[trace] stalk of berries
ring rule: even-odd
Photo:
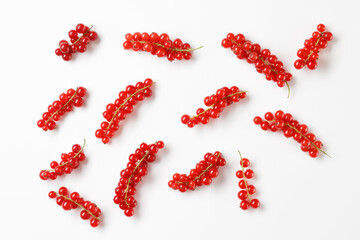
[[[75,91],[73,88],[69,89],[65,92],[59,95],[59,100],[55,100],[52,104],[48,106],[48,111],[43,113],[42,118],[37,122],[37,126],[41,128],[45,131],[55,129],[56,125],[56,121],[59,121],[61,117],[67,112],[73,111],[73,107],[81,107],[84,101],[83,98],[87,92],[86,88],[82,87],[78,87]]]
[[[240,151],[239,151],[241,171],[239,169],[236,173],[237,178],[241,179],[238,184],[241,190],[238,193],[238,198],[243,201],[241,201],[240,206],[241,209],[246,210],[251,206],[253,208],[257,208],[260,206],[260,202],[258,199],[254,198],[252,200],[251,195],[252,195],[256,192],[256,188],[252,185],[249,185],[247,180],[253,178],[254,174],[253,170],[249,169],[248,168],[245,172],[245,168],[249,167],[250,163],[250,161],[246,158],[242,158]]]
[[[119,128],[120,121],[124,120],[127,114],[130,114],[133,110],[133,106],[135,106],[137,102],[139,102],[152,95],[151,86],[155,84],[152,80],[148,78],[143,82],[139,82],[134,86],[132,85],[128,85],[125,90],[119,92],[119,96],[113,103],[109,103],[106,107],[106,109],[103,113],[103,117],[107,120],[101,123],[100,128],[96,130],[95,135],[97,138],[101,138],[104,144],[108,143],[115,133]]]
[[[248,63],[252,64],[256,67],[257,72],[265,74],[267,80],[272,80],[277,83],[278,87],[283,87],[286,85],[288,89],[288,98],[290,94],[290,88],[288,82],[292,80],[292,75],[283,68],[283,63],[274,55],[273,55],[269,49],[261,49],[261,46],[258,44],[245,39],[244,35],[240,33],[236,35],[229,33],[226,38],[222,40],[222,44],[221,45],[225,48],[230,48],[236,56],[240,59],[246,59]]]
[[[49,179],[54,180],[59,176],[63,175],[64,174],[70,174],[74,169],[78,168],[80,162],[84,161],[86,157],[83,151],[86,142],[84,138],[84,143],[82,147],[78,144],[73,145],[72,147],[72,151],[66,154],[67,153],[62,153],[61,156],[61,162],[53,161],[50,164],[50,170],[41,170],[39,175],[42,180],[47,180]]]
[[[219,173],[218,168],[226,164],[226,160],[222,157],[220,152],[216,151],[214,154],[206,153],[203,160],[197,163],[195,168],[190,171],[189,175],[176,173],[173,176],[172,180],[169,181],[168,184],[169,187],[175,190],[179,190],[181,192],[185,192],[188,190],[195,190],[196,186],[209,185],[212,183],[212,178],[216,178]]]
[[[181,118],[181,122],[191,128],[200,123],[205,124],[209,122],[210,118],[219,118],[220,114],[224,108],[230,105],[235,102],[239,102],[241,98],[242,99],[246,97],[246,91],[240,91],[238,87],[234,86],[230,88],[225,87],[221,88],[216,91],[216,94],[213,94],[204,98],[204,102],[208,109],[198,108],[195,116],[190,117],[188,114],[184,114]]]
[[[301,150],[309,153],[310,157],[314,158],[318,156],[320,151],[321,152],[330,157],[327,153],[322,150],[323,146],[322,142],[316,139],[316,135],[308,131],[308,126],[304,124],[300,124],[297,120],[293,119],[293,116],[289,113],[284,113],[281,109],[274,113],[268,112],[264,114],[264,121],[261,117],[257,116],[253,120],[255,124],[260,125],[263,130],[270,130],[274,132],[278,131],[282,131],[285,137],[289,138],[292,137],[293,139],[301,144]]]
[[[302,69],[306,65],[308,69],[313,70],[317,68],[317,61],[319,57],[319,53],[321,49],[325,49],[328,45],[328,41],[330,41],[334,38],[331,32],[325,32],[325,25],[320,23],[317,27],[317,31],[314,31],[311,38],[305,40],[304,43],[304,48],[298,50],[297,55],[299,58],[294,63],[294,67],[297,69]]]
[[[121,177],[119,181],[118,186],[115,190],[115,196],[113,200],[115,204],[119,205],[120,209],[124,210],[124,214],[129,217],[134,215],[134,208],[138,204],[134,197],[136,190],[136,185],[141,181],[143,177],[147,175],[148,169],[147,171],[148,163],[153,163],[156,159],[156,153],[165,146],[162,141],[158,141],[153,144],[149,144],[143,143],[136,149],[135,153],[129,155],[129,162],[127,163],[127,167],[120,172]]]
[[[48,194],[49,198],[53,198],[52,199],[56,198],[56,203],[60,206],[66,211],[68,211],[72,209],[81,208],[82,210],[80,213],[80,217],[85,220],[91,219],[90,220],[90,224],[92,227],[96,227],[100,224],[101,220],[100,218],[101,214],[101,210],[100,209],[96,204],[89,201],[85,201],[80,195],[78,192],[69,192],[67,188],[63,186],[59,188],[58,192],[52,191],[51,190]]]
[[[98,37],[97,33],[94,31],[90,31],[93,27],[91,24],[90,27],[84,25],[84,24],[81,23],[76,25],[76,30],[71,30],[67,33],[70,39],[70,44],[69,42],[65,40],[61,40],[59,43],[59,48],[55,49],[55,54],[58,56],[62,56],[63,60],[68,61],[72,59],[72,53],[78,52],[82,53],[86,51],[87,49],[87,45],[92,41],[96,40]]]
[[[197,48],[192,49],[188,43],[183,43],[182,39],[175,39],[174,41],[170,40],[169,35],[165,33],[159,35],[154,32],[150,34],[146,33],[147,32],[141,33],[137,32],[133,34],[129,33],[125,35],[125,42],[122,44],[125,50],[133,49],[135,51],[144,51],[149,52],[153,55],[157,55],[159,57],[164,57],[166,56],[169,61],[186,59],[184,60],[190,60],[192,57],[191,51],[193,51],[202,48],[202,46]]]

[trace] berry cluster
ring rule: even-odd
[[[297,120],[293,119],[293,116],[289,113],[284,113],[281,109],[274,113],[268,112],[264,114],[264,121],[261,117],[257,116],[253,120],[255,124],[260,125],[262,129],[266,131],[269,129],[274,132],[281,130],[286,138],[290,138],[291,137],[295,140],[301,144],[301,150],[309,153],[310,157],[316,158],[319,154],[319,151],[329,156],[329,155],[325,153],[322,149],[323,145],[321,141],[317,140],[315,135],[309,132],[306,124],[300,124]]]
[[[238,198],[243,201],[241,201],[240,206],[243,210],[247,210],[250,206],[253,208],[257,208],[261,205],[259,200],[255,198],[251,199],[251,195],[253,195],[256,191],[255,187],[253,185],[249,185],[247,181],[249,179],[253,178],[254,174],[253,170],[249,169],[248,168],[245,172],[245,168],[249,167],[250,163],[250,161],[246,158],[242,158],[240,151],[239,150],[240,160],[240,165],[242,169],[243,170],[238,170],[236,173],[237,178],[241,179],[238,184],[241,190],[238,193]]]
[[[58,56],[62,56],[63,60],[68,61],[72,59],[72,53],[78,52],[82,53],[86,51],[87,49],[87,45],[92,41],[97,40],[98,36],[96,32],[91,30],[93,26],[88,27],[81,23],[76,25],[76,30],[71,30],[67,33],[70,39],[71,45],[68,41],[64,40],[59,41],[59,46],[60,47],[55,50],[55,54]],[[81,34],[80,36],[78,35]]]
[[[309,68],[307,69],[313,70],[317,68],[317,60],[319,57],[319,53],[321,49],[325,49],[328,45],[328,41],[330,41],[334,38],[331,32],[325,32],[325,25],[320,23],[317,27],[317,31],[313,32],[312,37],[304,41],[304,48],[298,50],[297,55],[299,58],[294,63],[295,68],[298,69],[302,69],[305,65]]]
[[[84,140],[84,144],[82,147],[78,144],[73,145],[72,147],[72,151],[67,154],[65,153],[61,154],[61,160],[59,164],[57,161],[52,161],[50,164],[50,170],[41,170],[39,175],[42,180],[47,180],[49,179],[54,180],[59,176],[63,175],[64,174],[70,174],[74,169],[78,168],[80,162],[84,161],[86,157],[83,151],[85,144],[85,138]]]
[[[56,125],[55,122],[60,120],[61,116],[68,112],[72,111],[74,105],[76,107],[81,107],[84,101],[83,98],[86,94],[87,90],[83,87],[78,87],[76,90],[72,89],[68,89],[66,93],[60,93],[59,100],[55,100],[52,104],[48,106],[48,111],[43,113],[42,118],[37,123],[38,127],[42,128],[44,131],[51,130],[55,129]]]
[[[107,120],[102,122],[100,126],[101,128],[96,130],[95,135],[97,138],[101,138],[104,144],[108,143],[115,133],[119,128],[120,121],[124,120],[127,114],[130,114],[133,110],[133,106],[137,103],[152,95],[151,87],[154,83],[151,79],[147,78],[144,82],[138,82],[135,86],[131,85],[127,86],[125,91],[120,91],[117,99],[113,103],[109,103],[106,107],[106,111],[103,112],[103,117]]]
[[[101,212],[100,208],[94,203],[90,202],[91,201],[86,201],[82,198],[78,192],[74,192],[70,193],[66,187],[63,186],[59,188],[58,192],[52,191],[48,192],[48,196],[53,199],[56,198],[56,203],[60,206],[66,211],[80,207],[82,210],[80,213],[80,217],[85,220],[91,219],[90,220],[90,224],[92,227],[96,227],[100,224],[101,220],[100,218]]]
[[[183,59],[188,60],[192,58],[192,55],[190,51],[196,50],[202,48],[202,46],[197,48],[191,49],[190,44],[184,42],[180,39],[175,39],[174,41],[170,40],[168,34],[164,33],[159,35],[154,32],[149,35],[147,32],[141,33],[137,32],[133,34],[129,33],[125,35],[125,42],[122,44],[125,50],[133,49],[135,51],[144,51],[149,52],[153,55],[157,55],[158,57],[162,57],[166,56],[169,61],[177,60],[181,60]]]
[[[185,192],[190,189],[191,190],[195,190],[196,186],[209,185],[212,183],[212,178],[217,177],[219,173],[218,168],[226,164],[226,160],[222,157],[220,152],[218,151],[213,154],[209,153],[206,153],[203,160],[196,164],[196,167],[190,171],[189,175],[176,173],[173,175],[173,179],[168,182],[168,186],[173,189],[181,192]]]
[[[251,41],[245,39],[244,35],[240,33],[241,34],[234,35],[233,33],[229,33],[226,38],[222,40],[222,46],[225,48],[231,48],[235,55],[240,59],[246,59],[248,63],[255,65],[256,70],[260,73],[264,73],[268,81],[272,80],[277,83],[278,86],[281,87],[287,86],[290,95],[290,89],[288,83],[292,78],[291,74],[285,71],[283,67],[283,62],[279,61],[277,57],[271,53],[269,49],[264,49],[262,50],[260,45],[256,43],[253,44]]]
[[[219,118],[220,114],[224,108],[230,105],[234,102],[238,102],[242,99],[246,97],[246,91],[240,91],[238,87],[234,86],[230,88],[224,87],[217,90],[216,93],[205,97],[204,100],[205,105],[208,107],[206,110],[202,108],[198,108],[196,112],[197,115],[191,117],[186,114],[181,117],[181,122],[191,128],[200,123],[205,124],[209,122],[210,118]]]
[[[136,149],[135,153],[129,155],[129,162],[127,163],[127,167],[120,172],[121,177],[119,181],[118,186],[115,190],[115,196],[113,200],[115,204],[119,205],[120,209],[124,210],[124,214],[129,217],[134,215],[134,207],[138,204],[134,197],[136,190],[136,186],[142,179],[147,173],[148,163],[153,163],[156,159],[156,153],[165,146],[162,141],[158,141],[154,144],[149,145],[145,143],[140,144],[139,148]]]

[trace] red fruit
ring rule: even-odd
[[[119,204],[120,209],[124,210],[124,214],[129,217],[134,215],[134,207],[136,207],[137,203],[134,197],[136,190],[136,186],[148,172],[148,163],[152,162],[156,160],[155,154],[158,150],[164,147],[163,141],[157,141],[156,144],[151,144],[141,143],[138,149],[134,153],[129,155],[129,161],[126,168],[121,171],[120,174],[121,178],[115,190],[116,195],[113,200],[115,204]],[[169,182],[169,186],[173,186],[173,182]]]
[[[120,122],[125,119],[126,115],[132,112],[135,105],[139,102],[152,95],[151,86],[155,83],[149,78],[143,82],[139,82],[135,85],[137,86],[129,85],[126,87],[125,91],[121,91],[118,98],[113,103],[109,103],[106,107],[106,111],[102,114],[106,121],[101,122],[100,129],[96,129],[95,135],[96,137],[102,139],[103,144],[107,144],[120,128],[119,125]]]
[[[323,49],[327,47],[328,43],[328,41],[331,41],[333,37],[332,33],[328,32],[324,32],[325,28],[324,24],[320,24],[316,27],[318,31],[313,32],[312,34],[312,38],[308,39],[304,41],[304,47],[303,49],[299,49],[297,54],[300,59],[297,59],[294,63],[294,67],[297,69],[301,69],[306,65],[308,69],[312,70],[316,69],[317,65],[317,61],[319,57],[319,53],[320,49]]]
[[[210,118],[218,118],[225,107],[230,105],[235,102],[239,102],[241,98],[242,99],[246,97],[246,92],[240,91],[238,87],[234,86],[230,88],[225,87],[221,88],[216,91],[216,94],[212,94],[211,96],[206,96],[204,99],[204,104],[210,108],[206,108],[208,109],[198,108],[195,116],[190,117],[189,115],[185,114],[181,117],[181,122],[191,128],[200,123],[205,124],[209,122]],[[227,91],[224,90],[227,89]]]
[[[175,173],[172,180],[170,180],[168,184],[170,188],[184,192],[188,190],[188,189],[193,190],[198,186],[205,185],[210,185],[212,182],[212,178],[218,177],[218,167],[223,166],[227,163],[223,157],[222,159],[221,153],[217,151],[213,154],[207,152],[204,156],[204,160],[197,163],[196,167],[190,171],[189,175]]]
[[[168,34],[164,33],[159,36],[158,34],[153,32],[149,35],[148,33],[134,33],[133,35],[129,33],[125,35],[125,40],[123,44],[125,50],[133,49],[135,51],[145,51],[150,53],[159,57],[164,57],[166,56],[169,61],[177,60],[181,60],[183,59],[188,60],[192,58],[192,55],[190,51],[196,50],[202,47],[200,47],[195,49],[191,49],[189,44],[187,43],[184,44],[181,39],[176,39],[173,41],[170,40]]]
[[[301,150],[305,152],[309,152],[310,157],[314,158],[318,156],[323,146],[322,142],[317,140],[315,135],[313,133],[309,133],[308,126],[304,124],[300,124],[298,121],[294,120],[292,115],[290,113],[286,113],[286,115],[283,111],[279,110],[274,114],[275,120],[274,122],[271,112],[267,112],[265,115],[266,120],[264,121],[259,117],[254,117],[254,123],[260,125],[262,129],[267,130],[270,126],[272,131],[276,132],[279,128],[283,131],[283,135],[288,138],[292,138],[301,144]],[[269,124],[270,121],[271,127]]]

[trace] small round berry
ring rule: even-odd
[[[323,24],[318,24],[317,29],[319,32],[324,32],[325,30],[325,25]]]
[[[70,53],[63,53],[62,56],[63,60],[68,61],[72,59],[72,54]]]
[[[66,187],[60,187],[58,193],[59,191],[59,194],[63,195],[67,195],[68,191]]]
[[[90,225],[93,227],[97,227],[100,223],[100,221],[98,219],[94,218],[93,217],[90,221]]]
[[[253,120],[255,124],[259,125],[260,123],[261,125],[262,121],[261,117],[257,116],[253,119]]]
[[[55,198],[57,196],[56,192],[52,191],[51,190],[48,194],[49,198]]]
[[[260,205],[260,201],[259,200],[254,198],[254,199],[251,200],[250,205],[252,208],[258,208]]]
[[[165,146],[163,141],[158,141],[156,144],[160,150],[161,149],[165,147],[163,146]]]
[[[311,149],[309,152],[310,157],[315,158],[319,155],[319,151],[316,149]]]
[[[246,158],[242,158],[244,159],[240,160],[240,165],[245,168],[249,166],[250,165],[250,161]]]
[[[81,23],[79,24],[77,24],[76,29],[77,32],[79,33],[83,33],[87,30],[85,30],[85,25]]]
[[[249,169],[247,169],[244,174],[246,175],[244,176],[248,179],[249,179],[253,178],[254,174],[253,170]]]
[[[130,209],[126,209],[124,212],[125,216],[130,217],[134,215],[134,209],[132,208],[128,208]]]
[[[240,206],[243,210],[247,210],[249,208],[249,204],[248,201],[244,200],[242,202],[241,200]]]
[[[247,199],[248,195],[246,190],[242,190],[238,192],[238,197],[240,200],[244,200]]]
[[[296,60],[294,63],[294,67],[299,70],[300,69],[302,69],[305,65],[305,64],[304,60],[300,59]]]

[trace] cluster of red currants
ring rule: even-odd
[[[185,192],[188,190],[195,190],[196,186],[209,185],[212,183],[212,178],[217,177],[219,173],[218,168],[226,164],[226,160],[222,157],[220,152],[216,151],[214,154],[206,153],[203,160],[196,164],[196,167],[190,171],[189,175],[176,173],[173,176],[172,180],[169,181],[168,184],[169,187],[175,190],[179,190],[181,192]]]
[[[183,43],[181,39],[175,39],[174,41],[170,40],[169,35],[165,33],[159,35],[154,32],[150,34],[146,33],[147,32],[141,33],[137,32],[133,34],[129,33],[125,35],[125,42],[122,44],[125,50],[133,49],[135,51],[144,51],[149,52],[153,55],[157,55],[159,57],[164,57],[166,56],[169,61],[177,60],[181,60],[183,59],[188,60],[192,58],[191,51],[196,50],[202,48],[202,47],[191,49],[190,44],[186,43]]]
[[[249,179],[253,178],[254,174],[253,170],[249,169],[248,168],[245,172],[245,168],[249,167],[250,163],[250,161],[246,158],[242,158],[242,157],[239,150],[240,158],[240,165],[242,169],[243,170],[238,170],[236,173],[237,178],[241,179],[238,184],[241,190],[238,193],[238,198],[243,201],[241,201],[240,206],[243,210],[247,210],[250,206],[253,208],[257,208],[261,205],[259,200],[255,198],[251,199],[251,195],[253,195],[256,191],[255,187],[253,185],[249,185],[247,181]]]
[[[115,196],[113,200],[115,204],[119,205],[120,209],[124,210],[124,214],[129,217],[134,215],[134,207],[136,207],[137,203],[134,197],[136,190],[136,185],[141,181],[143,177],[147,175],[148,169],[147,171],[148,163],[153,163],[156,159],[156,153],[165,146],[162,141],[158,141],[154,144],[149,144],[143,143],[136,149],[135,153],[129,155],[129,162],[127,163],[127,167],[120,172],[121,177],[118,183],[118,186],[115,190]]]
[[[81,107],[83,104],[83,98],[86,94],[87,90],[83,87],[78,87],[76,90],[72,89],[68,89],[66,93],[60,94],[59,99],[55,101],[50,105],[48,107],[48,111],[43,113],[42,118],[37,123],[38,127],[42,128],[44,131],[51,130],[55,129],[56,125],[55,121],[59,121],[61,117],[67,112],[72,111],[74,105],[76,107]]]
[[[47,180],[49,179],[54,180],[59,176],[63,175],[64,174],[70,174],[74,169],[78,168],[80,162],[84,161],[86,157],[83,151],[85,144],[85,138],[84,140],[84,144],[82,148],[79,144],[72,145],[72,151],[67,154],[65,153],[61,154],[61,160],[59,164],[57,161],[52,161],[50,164],[50,170],[41,170],[39,175],[42,180]]]
[[[248,63],[255,65],[256,70],[260,73],[264,73],[267,80],[272,80],[277,83],[278,87],[285,87],[285,83],[289,89],[288,83],[292,78],[291,74],[285,71],[283,67],[283,62],[279,61],[277,57],[271,53],[269,49],[264,49],[262,50],[260,45],[256,43],[253,44],[251,41],[245,39],[244,35],[240,33],[241,34],[234,35],[233,33],[229,33],[226,38],[222,40],[222,46],[225,48],[231,48],[235,55],[240,59],[246,59]]]
[[[89,201],[85,201],[80,195],[78,192],[74,192],[70,193],[66,187],[63,186],[59,188],[58,192],[52,191],[48,192],[48,196],[53,199],[56,198],[56,203],[60,206],[66,211],[73,209],[80,208],[83,210],[80,213],[80,217],[85,220],[91,219],[90,220],[90,224],[92,227],[96,227],[100,224],[101,220],[100,218],[101,212],[100,208],[95,204]]]
[[[181,118],[181,122],[191,128],[200,123],[205,124],[209,122],[210,118],[219,118],[220,114],[224,108],[230,105],[234,102],[238,102],[242,99],[246,97],[246,91],[240,91],[238,87],[234,86],[229,89],[228,87],[224,87],[216,91],[216,94],[213,94],[204,98],[204,104],[208,107],[206,110],[202,108],[198,108],[196,112],[197,115],[191,117],[187,114],[184,114]]]
[[[289,113],[284,113],[281,109],[274,113],[268,112],[264,115],[265,120],[258,116],[256,116],[253,120],[255,124],[260,125],[263,130],[267,130],[269,129],[274,132],[281,130],[283,132],[284,136],[288,138],[292,137],[293,139],[301,144],[301,150],[309,153],[310,157],[316,158],[319,154],[319,151],[329,156],[329,155],[325,153],[322,149],[323,145],[321,141],[317,140],[315,135],[309,132],[306,124],[300,124],[297,120],[293,119],[293,116]]]
[[[119,92],[119,96],[113,103],[109,103],[106,107],[106,111],[103,112],[103,116],[106,120],[101,123],[100,128],[96,130],[95,135],[97,138],[101,138],[104,144],[108,143],[115,133],[119,128],[120,121],[124,120],[127,114],[130,114],[133,110],[133,106],[135,106],[137,102],[139,102],[152,95],[151,87],[154,83],[151,79],[147,78],[144,82],[138,82],[135,86],[131,85],[127,86],[125,91]]]
[[[330,41],[334,38],[331,32],[325,32],[325,25],[320,23],[317,27],[317,31],[314,31],[311,38],[305,40],[304,43],[304,48],[298,50],[297,55],[299,58],[294,63],[295,68],[298,69],[302,69],[305,65],[309,68],[308,69],[312,70],[316,69],[317,65],[317,62],[316,62],[319,57],[319,53],[321,49],[325,49],[328,45],[328,41]]]
[[[55,50],[55,54],[58,56],[62,56],[63,60],[68,61],[72,59],[72,53],[78,52],[82,53],[86,51],[87,49],[87,45],[92,41],[96,40],[98,37],[97,33],[95,31],[91,31],[92,26],[88,27],[81,23],[76,25],[76,30],[71,30],[67,33],[70,39],[71,45],[68,41],[64,40],[59,41],[59,46],[60,47]],[[81,36],[77,35],[81,33]]]

